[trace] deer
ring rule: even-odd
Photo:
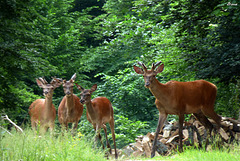
[[[80,102],[80,98],[78,97],[74,94],[73,93],[74,82],[76,78],[76,72],[71,78],[69,81],[63,80],[62,79],[62,84],[65,95],[59,105],[58,110],[58,118],[59,122],[62,126],[63,129],[64,127],[67,131],[68,129],[68,124],[71,123],[72,123],[72,128],[74,132],[77,129],[78,123],[83,113],[83,106]]]
[[[114,144],[115,156],[116,160],[118,157],[116,147],[115,137],[114,126],[113,108],[111,103],[110,100],[105,97],[97,97],[92,100],[91,99],[92,94],[97,88],[97,84],[95,84],[90,88],[92,89],[85,89],[81,86],[76,83],[77,88],[82,92],[80,94],[81,98],[80,102],[86,105],[86,109],[87,120],[92,124],[94,129],[96,133],[95,143],[97,143],[97,139],[99,139],[104,149],[104,145],[101,140],[101,136],[100,134],[101,128],[103,128],[105,133],[107,149],[108,147],[110,150],[110,154],[112,153],[111,151],[111,147],[108,140],[107,135],[107,130],[106,123],[109,123],[112,135],[113,142]]]
[[[182,152],[182,140],[183,134],[182,134],[184,118],[184,114],[193,114],[211,133],[213,126],[207,118],[206,116],[210,117],[216,122],[217,126],[217,131],[220,127],[221,118],[214,110],[214,105],[216,97],[217,91],[217,87],[213,84],[207,81],[203,80],[197,80],[188,82],[170,81],[164,84],[159,82],[156,78],[157,74],[162,72],[164,68],[164,64],[160,61],[152,65],[151,70],[148,70],[144,63],[140,62],[137,63],[143,68],[141,68],[135,65],[133,67],[136,73],[143,75],[144,80],[146,89],[147,87],[156,98],[155,103],[156,106],[159,111],[159,118],[155,136],[153,142],[151,153],[151,158],[155,156],[156,146],[158,135],[161,130],[168,115],[169,114],[178,115],[179,119],[179,151]],[[156,66],[158,68],[155,70]]]
[[[45,99],[38,99],[36,100],[30,105],[29,110],[29,114],[31,119],[31,123],[32,129],[37,129],[38,125],[39,125],[41,134],[42,133],[44,133],[47,131],[48,127],[51,131],[51,133],[54,129],[56,114],[56,110],[52,102],[53,93],[54,89],[60,86],[62,84],[61,83],[58,79],[54,78],[52,80],[49,84],[44,78],[40,77],[41,78],[36,79],[37,85],[41,88],[43,89],[43,94],[45,97]]]

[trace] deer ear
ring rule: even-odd
[[[139,74],[144,74],[143,68],[142,70],[141,68],[134,65],[135,66],[133,66],[136,73]]]
[[[59,78],[55,79],[54,87],[56,88],[60,86],[62,83],[62,79],[60,78],[61,79],[57,79]]]
[[[97,84],[94,84],[91,88],[90,90],[92,94],[95,90],[96,92],[97,86]]]
[[[37,85],[41,88],[43,88],[43,84],[42,81],[41,81],[38,79],[36,79]]]
[[[164,64],[162,64],[155,70],[157,73],[161,73],[162,72],[164,68]]]
[[[84,88],[76,83],[75,84],[80,91],[83,91],[84,89]]]
[[[71,78],[72,81],[74,82],[76,78],[76,72]]]

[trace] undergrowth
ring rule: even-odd
[[[92,143],[88,140],[80,133],[77,133],[74,137],[69,133],[51,135],[51,134],[47,133],[41,136],[35,134],[32,130],[28,129],[29,130],[24,130],[24,133],[18,133],[13,130],[12,135],[5,133],[0,131],[0,160],[10,160],[17,161],[21,160],[28,161],[55,161],[53,160],[60,161],[92,161],[107,160],[104,157],[104,153],[101,148],[97,149],[93,149]]]

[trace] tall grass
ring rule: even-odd
[[[41,136],[36,135],[32,130],[25,130],[23,134],[17,133],[13,133],[13,136],[6,134],[0,133],[0,161],[6,161],[10,160],[17,161],[21,160],[26,161],[55,161],[53,160],[60,161],[92,161],[107,160],[104,157],[104,153],[100,150],[93,150],[92,144],[83,136],[78,133],[75,137],[68,133],[56,135],[55,136],[48,134]]]

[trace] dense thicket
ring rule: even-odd
[[[164,71],[158,76],[158,80],[164,83],[170,80],[188,81],[198,79],[206,79],[218,85],[218,95],[216,103],[216,110],[220,115],[238,118],[239,114],[240,72],[240,4],[236,1],[227,2],[216,0],[211,1],[205,0],[200,1],[196,0],[187,1],[183,0],[174,1],[154,0],[149,1],[143,0],[87,0],[24,0],[20,1],[4,0],[0,2],[0,75],[1,79],[0,86],[0,112],[5,113],[19,124],[29,121],[28,108],[33,100],[42,96],[42,92],[36,84],[35,78],[43,76],[49,81],[53,75],[68,80],[76,71],[77,75],[76,82],[87,88],[96,82],[98,86],[95,96],[102,95],[107,97],[113,102],[116,124],[117,145],[120,147],[131,141],[139,134],[155,129],[158,116],[158,112],[154,104],[154,97],[144,86],[143,78],[134,73],[132,66],[138,61],[142,61],[149,66],[154,62],[161,60],[165,65]],[[62,88],[57,88],[53,96],[55,107],[57,107],[64,94]],[[91,125],[87,123],[85,115],[81,120],[79,131],[84,132],[91,132]]]

